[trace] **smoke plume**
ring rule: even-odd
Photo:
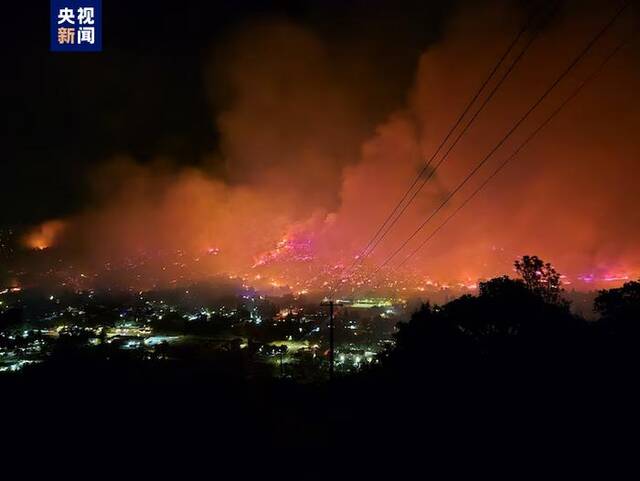
[[[246,25],[216,49],[207,78],[219,148],[198,167],[184,168],[167,158],[144,164],[126,156],[110,160],[91,177],[91,202],[62,223],[39,226],[39,233],[88,270],[146,259],[154,276],[168,282],[228,274],[274,279],[294,285],[293,278],[316,275],[322,266],[348,265],[367,242],[417,174],[524,21],[525,13],[497,4],[491,9],[466,8],[449,20],[444,38],[426,48],[416,60],[414,79],[392,109],[388,107],[391,96],[383,97],[385,81],[397,85],[395,77],[345,46],[347,54],[335,55],[336,45],[306,27],[274,18]],[[438,279],[476,279],[510,271],[513,257],[527,253],[537,254],[573,276],[596,271],[608,274],[639,272],[640,212],[637,208],[640,149],[635,128],[640,124],[638,59],[631,47],[623,49],[604,72],[500,175],[405,266]],[[547,25],[503,87],[387,237],[364,264],[374,266],[384,260],[442,200],[548,86],[610,14],[608,6],[577,17],[569,3],[566,14]],[[390,265],[394,265],[438,225],[597,64],[631,28],[628,14],[479,174]]]

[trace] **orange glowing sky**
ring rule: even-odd
[[[144,165],[127,155],[107,160],[92,176],[92,201],[69,218],[40,225],[26,241],[32,247],[48,247],[53,241],[81,262],[98,264],[147,251],[185,251],[195,258],[209,254],[207,266],[196,277],[222,272],[265,272],[351,262],[404,192],[515,33],[522,18],[499,3],[489,9],[469,7],[450,20],[444,38],[416,58],[414,79],[403,100],[381,121],[371,122],[377,93],[385,84],[385,74],[350,57],[338,59],[313,30],[284,20],[270,20],[249,25],[233,33],[210,64],[212,73],[226,82],[232,93],[224,110],[211,115],[220,136],[220,153],[203,160],[201,168],[183,168],[168,158]],[[640,123],[638,44],[635,38],[590,86],[473,202],[409,263],[407,269],[443,279],[475,279],[508,272],[516,255],[537,254],[573,276],[590,271],[635,274],[640,270],[639,144],[637,127]],[[489,106],[368,262],[374,266],[387,256],[491,148],[601,26],[611,8],[586,15],[565,14],[549,24]],[[413,246],[436,227],[594,66],[631,28],[632,12],[618,23],[589,56],[480,173],[424,231]]]

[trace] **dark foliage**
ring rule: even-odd
[[[608,329],[619,335],[628,335],[637,336],[640,332],[640,282],[631,281],[626,283],[620,288],[600,291],[594,302],[594,309],[601,317],[601,321],[605,326]]]
[[[575,341],[585,338],[588,327],[587,322],[573,315],[566,303],[550,302],[535,289],[530,288],[524,281],[511,279],[504,276],[480,284],[478,296],[465,295],[442,306],[425,305],[413,315],[409,323],[400,323],[396,337],[396,348],[387,354],[386,365],[409,370],[432,369],[445,363],[448,370],[454,368],[465,371],[481,363],[492,364],[498,369],[502,363],[512,367],[537,364],[541,368],[566,356],[567,349],[575,349]]]

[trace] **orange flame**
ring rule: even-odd
[[[28,248],[36,250],[43,250],[52,246],[63,231],[65,227],[64,222],[57,220],[50,220],[36,227],[24,237],[24,243]]]

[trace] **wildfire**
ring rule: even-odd
[[[252,268],[264,266],[273,262],[282,260],[305,261],[309,261],[313,259],[311,252],[311,240],[304,238],[291,238],[285,237],[276,244],[275,248],[260,255],[254,263]]]
[[[36,227],[24,237],[24,243],[28,248],[36,250],[43,250],[52,246],[59,237],[65,228],[65,224],[61,221],[57,220],[50,220]]]

